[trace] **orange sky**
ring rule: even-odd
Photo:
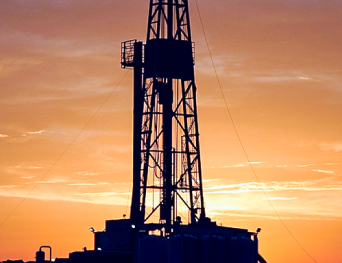
[[[239,0],[198,0],[205,29],[224,93],[240,136],[261,184],[257,183],[244,155],[230,120],[212,68],[194,1],[190,0],[193,39],[196,43],[196,79],[198,90],[198,105],[205,199],[207,213],[212,219],[227,226],[247,228],[252,231],[261,226],[260,252],[268,262],[308,263],[313,261],[296,243],[281,224],[262,192],[262,187],[290,231],[317,262],[341,263],[342,259],[340,235],[342,231],[342,51],[342,2],[334,0]],[[11,0],[0,2],[0,174],[0,225],[21,202],[21,206],[0,226],[0,260],[15,259],[34,260],[35,253],[41,245],[50,245],[53,249],[53,257],[67,257],[69,252],[80,250],[85,246],[92,249],[93,237],[89,230],[90,226],[102,231],[106,219],[120,218],[129,212],[132,164],[132,72],[128,74],[73,144],[67,148],[127,72],[120,69],[120,42],[134,38],[145,40],[147,22],[148,0],[132,1]]]

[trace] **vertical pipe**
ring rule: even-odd
[[[164,94],[165,98],[163,100],[163,130],[164,138],[163,136],[164,166],[164,172],[163,176],[164,180],[164,199],[166,223],[167,225],[171,225],[172,221],[172,217],[171,212],[173,207],[172,194],[172,118],[173,114],[172,107],[173,98],[172,85],[172,80],[173,79],[169,78],[167,83],[163,88],[165,89]]]
[[[163,102],[163,152],[164,156],[163,161],[164,161],[163,168],[163,209],[162,215],[166,221],[166,226],[171,226],[172,222],[172,213],[174,205],[172,195],[172,129],[172,121],[173,111],[172,107],[173,97],[173,78],[167,78],[162,86],[163,91],[161,92],[160,96],[163,96],[162,100]],[[173,36],[173,0],[168,0],[167,5],[167,39],[172,42]],[[168,228],[165,232],[169,232]]]
[[[142,115],[143,108],[142,97],[142,42],[134,42],[134,57],[133,61],[134,65],[134,73],[133,108],[133,186],[132,195],[131,212],[130,217],[133,223],[139,223],[140,205],[140,186],[141,154],[141,137]]]
[[[167,38],[169,39],[173,39],[173,1],[175,0],[168,0],[168,7],[167,11],[168,15],[167,16],[168,20],[167,25]]]

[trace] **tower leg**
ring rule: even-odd
[[[143,109],[142,84],[142,42],[134,42],[134,57],[133,61],[134,67],[134,91],[133,98],[134,96],[133,109],[134,114],[133,119],[133,170],[133,187],[131,208],[131,212],[130,217],[133,223],[139,223],[140,203],[140,175],[141,159],[140,155],[141,151],[141,136],[142,114]]]

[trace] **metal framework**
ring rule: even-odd
[[[150,0],[146,45],[134,40],[122,42],[122,67],[134,67],[134,118],[133,153],[133,192],[130,219],[136,223],[143,223],[154,218],[159,210],[159,223],[169,226],[181,221],[182,216],[192,225],[205,218],[205,212],[203,196],[202,179],[196,99],[196,87],[194,79],[194,65],[193,44],[191,40],[191,35],[188,4],[188,0]]]

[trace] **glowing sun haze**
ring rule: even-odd
[[[198,104],[205,203],[208,215],[220,224],[248,229],[254,231],[260,226],[260,252],[268,262],[310,263],[314,261],[302,250],[285,229],[270,205],[265,193],[290,231],[317,262],[341,263],[342,259],[340,235],[342,231],[342,30],[342,1],[288,0],[231,1],[227,0],[198,1],[204,26],[224,95],[250,162],[246,159],[229,116],[213,70],[194,0],[190,0],[192,36],[196,44],[196,81],[198,89]],[[0,1],[0,146],[0,224],[10,216],[0,227],[0,260],[15,259],[33,260],[36,252],[42,244],[53,247],[53,257],[67,257],[68,253],[85,247],[92,248],[93,236],[88,229],[103,230],[105,219],[122,218],[123,213],[129,215],[132,167],[132,73],[120,69],[120,42],[134,38],[145,40],[149,0],[114,1],[28,0]],[[251,164],[261,183],[252,175]]]

